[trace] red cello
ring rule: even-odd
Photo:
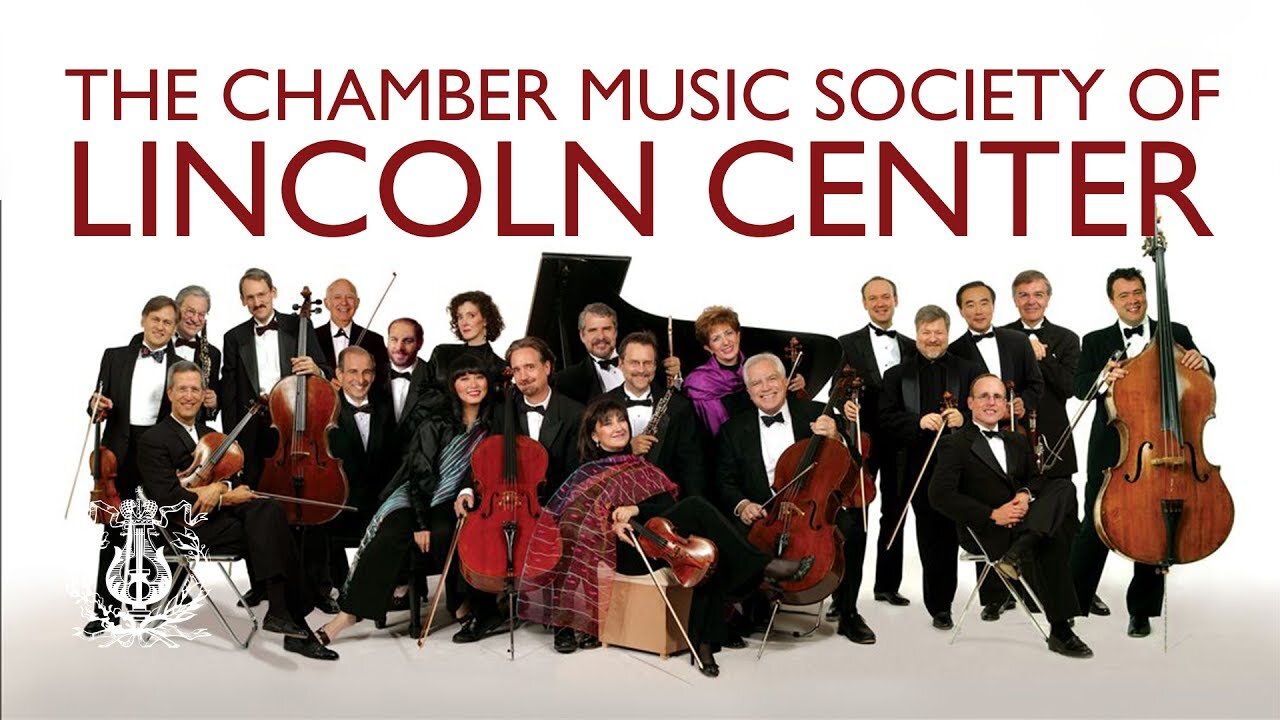
[[[776,494],[764,504],[777,503],[777,509],[752,525],[748,537],[750,544],[774,557],[797,560],[810,556],[814,558],[813,566],[800,581],[782,581],[783,602],[796,605],[813,604],[830,595],[842,578],[844,568],[843,535],[835,524],[835,514],[857,484],[858,468],[849,451],[841,442],[815,434],[812,438],[795,443],[784,452],[776,464],[774,486]],[[822,414],[827,415],[848,400],[851,389],[852,371],[846,366],[836,380]]]
[[[349,488],[340,462],[329,450],[328,430],[335,427],[340,405],[337,391],[320,376],[307,374],[282,377],[271,390],[268,404],[273,427],[280,436],[276,453],[266,461],[257,489],[263,493],[302,501],[281,500],[290,523],[297,525],[318,525],[332,520],[346,504]],[[307,330],[311,315],[320,311],[308,287],[303,287],[301,304],[293,306],[299,319],[297,357],[307,356]]]

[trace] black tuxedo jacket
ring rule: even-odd
[[[577,444],[584,406],[560,392],[552,390],[537,440],[548,453],[549,459],[545,483],[542,487],[540,502],[544,504],[555,492],[573,470],[581,464]],[[529,437],[526,414],[519,408],[524,399],[517,396],[515,417],[517,433]],[[505,430],[505,421],[503,409],[500,403],[493,408],[493,421],[494,434],[502,434]]]
[[[990,519],[991,511],[1012,499],[1019,490],[1026,489],[1034,496],[1039,494],[1044,484],[1043,478],[1036,473],[1032,449],[1024,436],[1007,431],[999,432],[1005,447],[1007,472],[1001,469],[989,443],[973,422],[967,422],[965,426],[940,441],[937,461],[928,490],[930,503],[942,514],[972,529],[993,558],[1002,555],[1011,542],[1013,529],[996,526]],[[967,533],[961,532],[961,540],[968,540]]]
[[[1047,346],[1046,356],[1038,363],[1044,382],[1044,393],[1039,402],[1037,418],[1037,428],[1048,448],[1052,449],[1070,425],[1065,401],[1073,395],[1074,380],[1081,353],[1079,337],[1072,330],[1053,324],[1045,317],[1040,328],[1034,331],[1039,341]],[[1051,469],[1050,475],[1054,477],[1069,477],[1079,470],[1073,438],[1068,437],[1058,460]],[[1023,330],[1020,319],[1003,327],[1028,336],[1031,331]],[[1046,454],[1044,461],[1049,463],[1050,459]]]
[[[148,497],[162,507],[187,502],[194,506],[197,500],[195,493],[182,487],[176,475],[177,471],[183,470],[190,466],[196,444],[181,424],[170,414],[166,414],[163,419],[141,436],[138,445],[138,464],[141,484]],[[197,433],[201,438],[211,430],[197,419],[196,428]]]
[[[258,383],[259,379],[255,341],[254,321],[252,317],[225,333],[223,345],[222,391],[219,396],[223,414],[223,426],[230,429],[237,424],[248,408],[259,396]],[[277,312],[275,316],[280,326],[276,332],[279,344],[280,374],[282,378],[292,374],[291,358],[296,355],[300,323],[297,315],[288,315]],[[319,342],[310,322],[304,324],[307,335],[307,353],[319,367],[326,379],[333,377],[333,368],[324,357],[319,348]]]
[[[1022,398],[1027,413],[1037,409],[1044,390],[1044,381],[1027,336],[1020,332],[1003,328],[993,328],[1000,361],[1001,380],[1015,382],[1015,393]],[[949,351],[972,362],[983,372],[990,372],[979,350],[971,332],[966,328],[963,335],[950,344]],[[968,395],[969,386],[964,386],[961,400]]]
[[[416,357],[410,373],[408,390],[401,416],[396,422],[397,435],[402,447],[407,447],[416,429],[428,415],[425,400],[432,391],[431,370],[426,361]],[[391,382],[390,375],[391,369],[388,365],[388,379],[387,383],[388,397],[390,397]]]
[[[735,517],[734,509],[744,500],[762,504],[772,496],[761,445],[761,422],[758,409],[753,405],[750,410],[741,412],[733,416],[722,426],[718,435],[719,451],[717,469],[715,495],[723,512],[729,517]],[[821,415],[823,405],[812,401],[802,401],[788,396],[787,403],[791,417],[790,422],[795,442],[810,438],[813,434],[809,426]]]
[[[215,420],[221,409],[221,389],[220,384],[221,352],[211,341],[208,346],[210,370],[209,368],[208,388],[214,390],[218,398],[218,406],[212,411],[202,407],[199,420],[206,423]],[[142,333],[136,333],[130,344],[136,343],[140,345],[143,338]],[[199,367],[200,363],[198,350],[194,361]]]
[[[383,336],[373,331],[368,331],[353,322],[350,329],[349,344],[353,344],[363,335],[360,346],[372,354],[375,365],[375,388],[377,392],[386,395],[389,391],[389,356]],[[333,339],[334,328],[331,322],[327,322],[315,329],[319,348],[328,365],[336,370],[338,364]]]
[[[552,387],[584,405],[605,392],[604,388],[596,369],[596,358],[588,353],[582,360],[555,373],[552,380]]]
[[[1074,390],[1077,398],[1083,400],[1114,351],[1124,349],[1126,343],[1117,322],[1106,327],[1089,333],[1083,339],[1080,361],[1074,378]],[[1107,395],[1099,394],[1096,399],[1094,418],[1089,438],[1087,471],[1090,478],[1100,480],[1103,470],[1112,466],[1118,460],[1120,445],[1118,431],[1110,423],[1110,414],[1106,405]],[[1198,350],[1187,327],[1175,322],[1172,324],[1173,340],[1185,350]],[[1165,325],[1152,318],[1150,330],[1153,336]],[[1205,358],[1211,376],[1216,377],[1216,368]],[[1149,341],[1148,349],[1154,352],[1158,351]],[[1152,402],[1159,403],[1159,398],[1153,398]]]
[[[843,354],[842,362],[836,367],[842,368],[844,364],[849,364],[863,381],[862,413],[861,422],[863,431],[874,436],[878,434],[878,419],[879,397],[883,390],[883,378],[871,342],[871,328],[869,324],[858,330],[839,337],[839,341]],[[900,333],[896,339],[900,352],[900,357],[903,362],[918,355],[914,340]]]
[[[708,492],[707,463],[706,453],[709,438],[704,427],[699,421],[690,402],[677,392],[671,395],[666,414],[659,422],[656,433],[658,439],[646,457],[680,487],[684,496],[700,495],[706,497]],[[627,399],[624,384],[606,394],[624,403]],[[651,397],[655,406],[663,395],[655,388],[651,388]],[[640,434],[645,428],[632,428],[633,435]]]
[[[128,497],[136,480],[129,460],[132,449],[129,445],[132,377],[143,344],[140,334],[126,346],[106,349],[103,353],[98,380],[102,385],[102,394],[113,402],[113,406],[107,416],[101,443],[115,454],[120,467],[120,483],[128,486],[119,488],[123,497]],[[166,392],[162,397],[157,420],[168,416],[172,410]],[[164,349],[166,369],[179,359],[171,344]]]
[[[354,517],[363,517],[366,521],[377,508],[382,491],[397,469],[401,456],[395,425],[393,408],[385,399],[371,395],[369,399],[372,406],[367,449],[361,440],[353,407],[340,391],[340,408],[336,427],[329,430],[330,452],[341,461],[349,486],[348,504],[359,508],[358,513],[349,513]]]
[[[907,463],[904,469],[904,477],[915,477],[935,436],[935,432],[922,430],[919,423],[923,415],[939,411],[941,398],[922,398],[919,376],[922,367],[931,361],[918,354],[891,369],[885,374],[878,419],[882,437],[896,449],[905,450]],[[967,424],[970,418],[966,400],[969,388],[975,378],[982,372],[979,366],[948,351],[934,362],[942,364],[945,370],[946,387],[953,395]],[[952,432],[950,428],[943,434]]]

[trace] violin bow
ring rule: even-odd
[[[430,630],[441,596],[447,583],[447,578],[460,537],[460,532],[466,520],[466,515],[458,518],[455,529],[441,574],[441,579],[432,599],[428,616],[417,641],[419,649],[423,647]]]
[[[365,326],[355,340],[353,344],[360,347],[362,340],[372,324],[375,317],[391,287],[394,283],[397,277],[397,273],[393,271],[391,277],[379,300],[367,321]]]
[[[358,511],[357,507],[341,504],[288,496],[272,493],[270,493],[253,490],[253,494],[258,497],[273,499],[286,503],[296,503],[302,505],[307,505],[331,508],[349,511]]]
[[[891,547],[903,525],[912,501],[919,487],[923,477],[935,452],[941,437],[947,426],[944,418],[941,426],[937,431],[912,488],[905,503],[903,511],[895,528],[885,547],[886,551]],[[944,393],[944,409],[950,409],[948,402],[950,393]]]
[[[96,421],[105,382],[99,381],[91,409],[89,422],[86,428],[84,437],[82,441],[82,448],[73,473],[73,481],[64,513],[64,520],[68,519],[70,508],[74,495],[80,469],[83,463],[85,453],[91,430]]]
[[[637,552],[643,561],[650,577],[663,600],[671,616],[681,633],[700,671],[704,666],[697,650],[691,641],[684,626],[670,601],[664,588],[659,582],[647,556],[641,551],[639,541],[632,528],[628,527],[624,528]]]
[[[859,394],[855,392],[853,396],[853,400],[859,412],[855,421],[855,431],[853,440],[858,450],[859,459],[858,482],[858,490],[861,501],[863,528],[865,534],[868,527],[868,513],[865,486],[865,464],[866,460],[861,451],[861,403]]]
[[[1052,468],[1061,457],[1060,453],[1065,447],[1066,442],[1090,405],[1096,397],[1105,383],[1110,371],[1109,362],[1103,368],[1094,382],[1089,392],[1079,406],[1071,422],[1049,451],[1049,456],[1041,472],[1045,472]],[[1114,351],[1109,360],[1118,362],[1125,357],[1132,340],[1132,338],[1125,343],[1125,348]]]

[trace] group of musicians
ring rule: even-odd
[[[703,673],[718,675],[715,653],[762,629],[779,583],[804,578],[813,558],[780,560],[745,541],[750,527],[770,515],[776,465],[789,446],[816,435],[855,448],[856,428],[870,435],[873,451],[863,471],[878,479],[879,501],[873,600],[904,607],[902,541],[892,536],[910,504],[923,573],[923,603],[935,629],[951,629],[960,547],[986,554],[1007,579],[1026,579],[1050,625],[1049,650],[1080,659],[1093,653],[1073,630],[1075,616],[1111,613],[1096,592],[1108,552],[1095,531],[1091,512],[1106,469],[1118,459],[1119,439],[1104,404],[1107,387],[1127,373],[1113,353],[1132,358],[1150,341],[1159,323],[1148,316],[1145,279],[1136,268],[1117,269],[1105,284],[1118,321],[1083,337],[1046,319],[1053,286],[1038,270],[1022,271],[1010,284],[1019,320],[994,328],[995,289],[979,280],[959,287],[954,301],[966,327],[954,333],[949,312],[930,304],[914,313],[914,339],[894,327],[898,288],[888,277],[871,277],[860,289],[869,324],[839,338],[843,360],[863,382],[862,396],[824,414],[823,405],[797,397],[806,381],[772,354],[742,355],[738,314],[726,306],[707,307],[694,326],[707,362],[684,369],[647,330],[619,327],[616,313],[604,303],[587,304],[577,318],[585,359],[561,368],[546,341],[521,337],[500,356],[491,346],[505,326],[496,304],[484,291],[461,292],[446,308],[455,344],[441,344],[422,360],[423,326],[411,317],[391,321],[385,337],[352,322],[361,300],[350,280],[333,280],[323,298],[330,320],[319,326],[276,310],[277,291],[268,272],[252,267],[239,280],[239,296],[250,317],[226,333],[220,349],[205,339],[211,294],[197,285],[146,301],[139,333],[126,345],[105,350],[91,406],[106,423],[103,444],[119,458],[118,490],[127,499],[139,488],[162,506],[186,501],[209,517],[192,528],[211,551],[245,555],[252,585],[243,602],[269,602],[263,628],[284,635],[285,649],[316,659],[338,659],[330,646],[354,623],[408,607],[409,555],[422,552],[437,570],[445,566],[456,521],[481,503],[471,473],[470,456],[482,439],[504,431],[499,389],[508,373],[518,393],[515,428],[544,447],[549,461],[539,501],[554,512],[564,540],[562,569],[597,561],[627,573],[638,567],[628,523],[662,514],[681,532],[711,538],[720,552],[718,567],[696,591],[688,631]],[[352,510],[323,526],[294,528],[278,502],[254,494],[265,463],[281,440],[263,413],[244,418],[251,404],[292,373],[330,380],[341,403],[329,446],[345,470]],[[447,611],[462,624],[452,641],[475,642],[529,619],[553,628],[554,648],[565,653],[599,645],[593,587],[570,580],[540,593],[523,587],[515,618],[496,596],[470,587],[454,565],[443,579]],[[857,607],[869,532],[860,511],[847,502],[836,518],[844,543],[845,568],[829,612],[841,636],[861,645],[877,641]],[[178,481],[209,421],[220,417],[225,430],[246,419],[238,438],[246,461],[241,478],[187,487]],[[1129,636],[1146,636],[1162,602],[1163,575],[1153,566],[1135,564],[1127,599]],[[1083,501],[1078,503],[1072,477],[1078,469],[1065,402],[1097,394]],[[120,610],[103,583],[121,533],[105,524],[97,593],[106,610],[83,629],[88,636],[107,631]],[[981,588],[982,620],[995,621],[1017,601],[993,575]],[[1171,325],[1186,367],[1213,373],[1184,326]],[[572,508],[609,500],[603,528]],[[314,630],[305,619],[316,608],[334,617]],[[1022,430],[1034,418],[1042,441],[1034,448]],[[294,358],[300,332],[306,334],[307,356]]]

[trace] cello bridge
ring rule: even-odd
[[[1153,466],[1165,466],[1180,467],[1185,465],[1186,461],[1184,457],[1179,455],[1180,456],[1159,457],[1150,459]]]

